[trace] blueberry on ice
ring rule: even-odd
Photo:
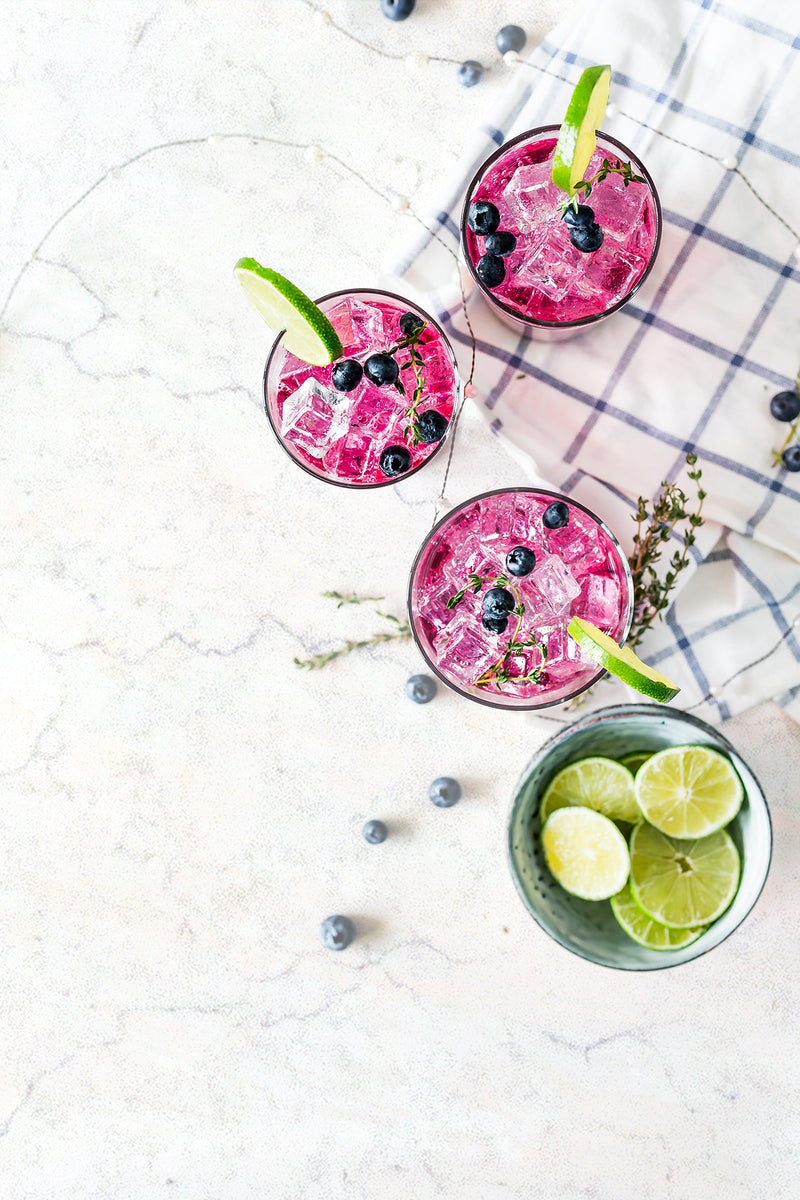
[[[567,525],[569,518],[569,508],[563,501],[554,501],[548,506],[543,515],[542,520],[544,527],[551,530],[559,529]]]
[[[424,320],[415,313],[409,311],[402,314],[399,320],[399,327],[402,334],[406,337],[411,336],[419,331],[425,324]]]
[[[334,366],[332,374],[332,384],[335,389],[342,392],[351,392],[360,382],[363,375],[363,369],[360,363],[353,359],[345,359]]]
[[[483,627],[487,632],[500,635],[506,631],[508,623],[508,616],[497,617],[489,616],[484,611],[481,622]]]
[[[484,615],[496,619],[506,616],[515,608],[516,601],[512,592],[501,586],[496,586],[489,589],[484,595],[482,605]]]
[[[388,386],[395,383],[399,375],[399,368],[397,362],[391,355],[380,352],[367,358],[364,365],[364,372],[369,380],[379,386]]]
[[[515,234],[505,231],[498,231],[487,236],[484,245],[485,253],[500,257],[504,257],[512,253],[516,247],[517,241]]]
[[[526,546],[517,546],[511,549],[506,558],[506,568],[509,574],[519,577],[526,576],[532,572],[536,563],[535,552]]]
[[[447,418],[437,410],[432,409],[422,412],[417,419],[415,427],[418,439],[421,443],[428,444],[439,441],[444,436],[449,423]]]
[[[773,396],[770,402],[770,410],[773,417],[779,421],[792,422],[800,415],[800,391],[783,391]]]
[[[586,226],[576,226],[570,229],[570,242],[578,250],[585,253],[591,253],[600,248],[604,239],[603,231],[597,223],[593,223]]]
[[[500,222],[500,213],[496,206],[489,201],[478,200],[472,202],[468,211],[467,222],[471,230],[478,236],[485,236],[498,230]]]
[[[392,477],[405,473],[411,466],[412,461],[410,451],[404,445],[392,445],[387,447],[382,451],[379,462],[380,468],[385,475]]]
[[[355,926],[350,918],[340,914],[327,917],[321,924],[319,932],[321,941],[326,948],[337,951],[345,949],[352,942],[355,935]]]
[[[476,85],[480,80],[484,72],[483,65],[474,60],[467,60],[459,66],[457,75],[459,83],[463,86],[468,88]]]
[[[502,257],[487,253],[480,257],[476,266],[476,273],[485,286],[490,289],[497,287],[505,278],[505,266]]]
[[[496,35],[495,40],[498,51],[502,54],[512,51],[518,52],[522,50],[527,40],[525,31],[521,27],[514,25],[506,25],[499,30]]]
[[[369,844],[380,844],[385,840],[388,834],[388,830],[385,823],[377,819],[373,819],[366,822],[362,830],[363,837]]]
[[[428,675],[420,674],[415,674],[407,680],[405,687],[407,697],[415,703],[420,704],[425,704],[429,702],[435,697],[438,687],[436,680]]]
[[[439,807],[449,807],[457,803],[461,796],[461,787],[457,780],[450,777],[441,777],[434,780],[429,787],[429,797],[433,804]]]

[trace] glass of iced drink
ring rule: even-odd
[[[632,620],[633,584],[627,560],[611,530],[585,507],[560,494],[533,488],[514,488],[485,493],[458,506],[434,527],[418,552],[411,573],[408,602],[413,635],[424,657],[436,675],[460,694],[492,706],[521,709],[543,708],[564,702],[592,685],[604,672],[582,652],[566,628],[573,616],[581,616],[621,644],[627,635]]]
[[[272,348],[264,371],[264,396],[267,415],[278,440],[297,463],[315,477],[344,487],[377,487],[392,484],[418,470],[436,454],[447,435],[461,385],[454,353],[442,329],[426,312],[401,297],[383,290],[333,292],[315,301],[338,335],[344,352],[336,361],[316,367],[290,354],[279,336]]]
[[[541,340],[559,340],[594,325],[618,310],[634,295],[652,269],[660,242],[662,223],[660,203],[653,181],[644,166],[624,145],[606,134],[596,134],[596,146],[585,173],[587,179],[602,173],[605,162],[615,168],[594,183],[585,202],[578,194],[575,207],[563,215],[566,193],[552,182],[553,159],[560,128],[554,125],[526,131],[504,145],[483,163],[467,190],[461,224],[462,248],[471,274],[491,309],[509,324]],[[593,237],[576,232],[578,202],[591,211],[588,227],[596,226],[600,233]],[[630,171],[619,170],[628,163]]]

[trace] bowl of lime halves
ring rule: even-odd
[[[688,962],[717,946],[739,926],[757,902],[770,866],[772,838],[768,807],[757,778],[721,733],[685,712],[652,703],[610,707],[585,716],[550,738],[535,755],[517,786],[509,824],[508,845],[512,876],[525,906],[540,926],[563,947],[596,964],[627,970],[655,970]]]

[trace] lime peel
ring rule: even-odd
[[[666,951],[682,948],[695,942],[705,931],[708,926],[702,925],[693,928],[673,929],[654,920],[637,904],[628,881],[623,889],[610,899],[611,907],[617,921],[626,934],[643,947],[657,951]]]
[[[590,622],[580,617],[573,617],[566,629],[588,657],[640,693],[657,702],[667,703],[679,693],[680,688],[670,680],[647,665],[628,647],[620,645]]]
[[[303,361],[314,366],[323,366],[343,356],[343,348],[338,335],[328,318],[308,296],[278,272],[262,266],[253,258],[243,257],[235,265],[234,274],[244,289],[248,297],[275,335],[284,330],[283,343],[288,351]]]
[[[596,132],[600,125],[608,102],[611,78],[611,66],[606,64],[586,68],[577,83],[570,99],[560,130],[553,158],[552,179],[554,184],[569,195],[574,195],[576,184],[582,180],[596,147]]]

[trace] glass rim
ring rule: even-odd
[[[595,684],[607,673],[605,668],[599,666],[588,681],[568,694],[557,699],[528,703],[501,703],[472,693],[446,676],[432,660],[418,635],[412,608],[412,594],[416,572],[423,554],[437,532],[458,513],[470,506],[489,497],[512,493],[528,493],[564,501],[585,513],[602,529],[618,552],[628,586],[628,613],[620,644],[624,644],[633,622],[633,579],[630,566],[617,537],[606,523],[586,506],[564,494],[549,489],[523,485],[489,490],[471,497],[451,509],[432,527],[417,551],[410,571],[407,595],[407,608],[412,636],[426,663],[446,686],[467,699],[491,708],[512,711],[528,711],[548,708],[567,703]]]
[[[663,216],[659,195],[651,175],[639,158],[622,142],[601,130],[596,131],[600,137],[626,153],[638,166],[646,181],[654,201],[656,216],[656,235],[648,262],[641,276],[625,296],[603,311],[567,321],[555,321],[531,317],[510,306],[487,289],[478,276],[468,251],[467,236],[467,215],[471,196],[488,169],[504,154],[519,143],[547,133],[557,133],[562,126],[555,124],[528,129],[505,142],[481,163],[467,187],[460,222],[460,237],[462,253],[469,271],[481,294],[492,304],[517,321],[532,328],[577,330],[587,328],[616,312],[632,298],[648,277],[654,265],[660,245],[663,227]]]
[[[454,417],[458,404],[462,386],[457,359],[450,340],[438,321],[419,305],[405,297],[387,290],[374,288],[346,288],[327,293],[314,300],[317,306],[339,297],[370,295],[392,299],[412,308],[437,330],[450,356],[454,371],[453,411],[446,431],[431,454],[416,466],[400,475],[371,483],[361,483],[331,478],[315,470],[303,460],[294,454],[278,429],[271,413],[268,395],[268,379],[270,368],[286,330],[279,331],[269,351],[262,376],[262,392],[265,411],[269,424],[278,443],[292,461],[314,479],[338,487],[363,491],[396,485],[415,474],[431,462],[451,437]]]

